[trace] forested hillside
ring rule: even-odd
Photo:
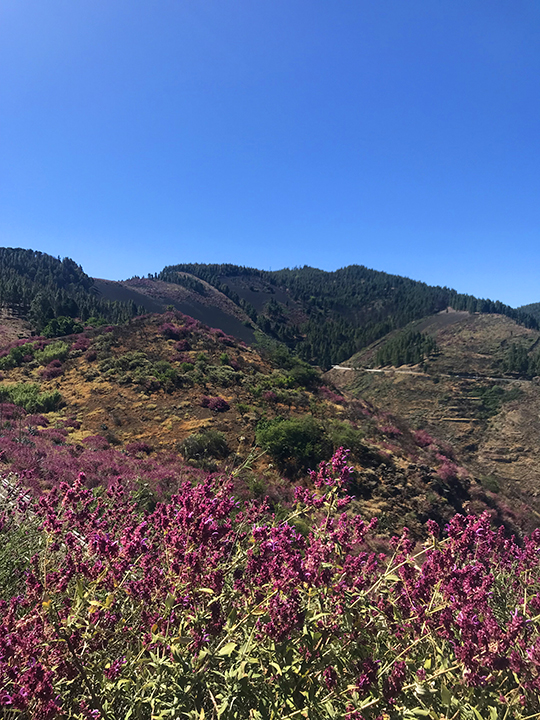
[[[519,311],[530,315],[534,317],[538,321],[540,321],[540,302],[534,303],[522,306],[518,308]]]
[[[403,277],[373,270],[359,265],[352,265],[333,272],[328,272],[307,266],[270,272],[227,264],[181,264],[167,267],[155,278],[175,283],[187,283],[186,276],[178,273],[188,273],[213,285],[240,306],[264,332],[289,345],[304,359],[327,368],[348,358],[361,349],[395,329],[403,327],[410,322],[451,307],[472,312],[503,314],[530,328],[538,327],[538,321],[530,315],[499,302],[458,293],[446,287],[435,287]]]
[[[85,321],[92,317],[99,318],[112,322],[122,322],[142,311],[134,303],[111,302],[100,298],[94,286],[94,281],[71,258],[57,259],[47,254],[32,250],[8,248],[0,248],[0,305],[9,307],[14,311],[30,319],[38,331],[43,331],[52,321],[51,334],[64,334],[73,330],[69,322],[64,321],[57,322],[59,318],[76,318]]]

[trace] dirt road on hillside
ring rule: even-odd
[[[532,382],[531,380],[520,378],[513,378],[481,375],[453,374],[441,373],[436,376],[431,375],[427,373],[409,370],[402,370],[394,368],[388,369],[384,368],[380,369],[368,368],[357,368],[339,365],[335,365],[330,369],[341,371],[351,371],[371,373],[393,374],[399,374],[423,377],[430,379],[434,377],[441,377],[474,380],[485,380],[510,383],[515,382]]]

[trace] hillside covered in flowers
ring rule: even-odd
[[[520,543],[491,528],[488,516],[455,516],[443,531],[429,520],[427,541],[416,546],[405,529],[382,553],[376,543],[376,518],[368,522],[349,510],[352,497],[346,492],[354,469],[347,462],[347,452],[340,449],[297,489],[286,516],[278,518],[264,502],[237,501],[233,483],[211,478],[184,481],[168,501],[146,509],[117,481],[101,492],[89,490],[84,473],[33,501],[21,486],[4,491],[0,526],[3,564],[16,547],[18,562],[27,561],[23,574],[1,572],[0,705],[4,718],[249,718],[384,718],[423,717],[536,718],[540,685],[540,588],[538,566],[540,539],[538,530]]]

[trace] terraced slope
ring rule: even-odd
[[[373,367],[378,347],[391,340],[390,336],[353,357],[343,365],[357,368],[353,370],[333,370],[326,376],[343,390],[377,403],[381,407],[404,418],[411,427],[424,430],[452,444],[466,463],[486,487],[524,501],[540,512],[537,498],[540,487],[540,385],[536,379],[519,378],[514,374],[504,372],[505,360],[512,346],[517,344],[534,352],[540,337],[538,331],[526,328],[503,316],[442,313],[411,325],[408,329],[430,333],[436,340],[438,351],[418,365],[380,368]]]

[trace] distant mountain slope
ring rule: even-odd
[[[93,280],[70,258],[59,259],[37,251],[15,248],[0,248],[0,307],[7,309],[10,313],[27,319],[38,331],[42,331],[48,323],[60,317],[77,318],[85,321],[94,316],[113,322],[122,322],[142,311],[134,302],[112,302],[99,298]]]
[[[536,320],[540,322],[540,302],[524,305],[518,308],[519,311],[527,314],[533,316]]]
[[[142,312],[164,312],[169,306],[251,344],[256,339],[256,331],[285,344],[303,359],[327,369],[411,322],[444,310],[449,307],[457,311],[502,314],[529,328],[539,327],[533,316],[500,303],[461,294],[448,288],[432,287],[420,282],[354,265],[330,273],[307,266],[271,272],[228,264],[184,264],[165,267],[159,274],[145,278],[135,277],[122,282],[92,279],[70,258],[62,260],[31,250],[0,248],[0,309],[8,320],[5,338],[26,334],[31,327],[41,333],[62,335],[70,332],[70,323],[56,322],[58,318],[77,318],[84,322],[93,317],[114,323],[124,321]],[[523,352],[519,347],[511,362],[516,368],[524,364]],[[535,375],[539,366],[540,362],[529,363],[528,374]]]
[[[254,324],[238,306],[212,286],[188,276],[186,282],[193,281],[191,285],[172,284],[159,280],[140,278],[133,278],[120,282],[99,279],[95,279],[95,286],[102,297],[110,301],[132,302],[144,307],[147,312],[164,312],[171,307],[208,325],[217,328],[249,344],[255,341]]]
[[[249,315],[264,332],[289,345],[303,358],[327,368],[342,361],[392,330],[403,327],[410,322],[451,307],[461,311],[503,314],[528,327],[539,327],[535,318],[501,303],[462,294],[445,287],[432,287],[424,283],[354,265],[330,273],[307,266],[271,272],[232,265],[181,264],[167,267],[154,278],[171,283],[185,284],[187,274],[207,282],[226,295]]]
[[[451,443],[494,498],[500,493],[532,505],[536,517],[540,518],[540,503],[537,498],[540,484],[540,382],[508,371],[508,360],[520,347],[526,355],[534,358],[540,343],[540,332],[520,325],[504,315],[443,312],[412,323],[402,330],[391,333],[349,359],[343,366],[358,368],[354,370],[332,370],[325,376],[343,391],[377,404],[389,412],[399,415],[413,428]],[[401,333],[414,331],[428,333],[437,343],[437,352],[427,357],[420,365],[378,368],[376,361],[378,350]]]

